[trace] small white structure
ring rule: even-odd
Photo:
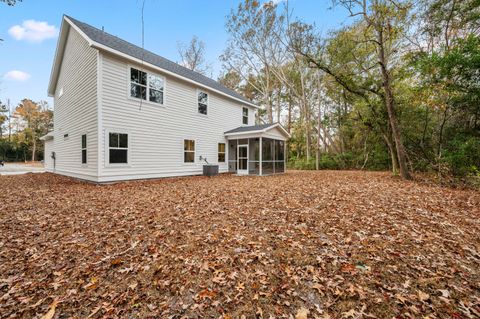
[[[100,182],[201,174],[205,163],[218,164],[220,172],[235,172],[241,174],[269,174],[285,172],[285,141],[290,136],[280,124],[254,125],[256,112],[258,107],[237,93],[213,80],[98,29],[64,15],[47,93],[54,98],[54,130],[43,138],[45,142],[45,164],[48,171],[96,182]]]

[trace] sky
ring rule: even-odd
[[[142,0],[23,0],[12,7],[0,2],[0,44],[0,101],[5,103],[8,98],[13,109],[23,98],[29,98],[35,101],[45,100],[52,106],[53,100],[47,96],[47,89],[63,13],[98,28],[104,27],[105,31],[137,45],[141,45],[141,14]],[[240,0],[146,0],[144,13],[145,29],[145,48],[175,62],[179,62],[178,43],[188,43],[194,34],[205,43],[206,61],[212,65],[213,78],[217,78],[222,66],[219,58],[226,46],[228,35],[225,30],[225,21],[231,10],[237,8]],[[309,23],[314,23],[321,32],[325,33],[346,23],[347,13],[337,8],[331,8],[331,0],[289,0],[288,4],[293,16]],[[287,0],[273,0],[281,3]]]

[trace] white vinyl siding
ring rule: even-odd
[[[108,164],[105,151],[102,155],[100,181],[108,181],[120,179],[130,179],[201,174],[204,161],[184,164],[184,139],[195,139],[195,158],[206,157],[208,161],[215,162],[218,157],[218,142],[225,141],[224,132],[243,125],[236,114],[242,114],[243,104],[215,93],[208,92],[208,116],[198,116],[198,87],[189,83],[162,73],[156,70],[144,70],[164,77],[165,81],[164,107],[131,98],[125,93],[125,89],[130,85],[130,67],[143,68],[130,62],[107,53],[102,53],[102,72],[103,76],[101,82],[102,128],[101,148],[105,149],[105,145],[107,128],[121,128],[129,132],[129,165],[124,167],[115,167]],[[254,108],[249,107],[249,123],[254,123]],[[220,163],[219,172],[228,172],[228,167],[227,163]]]
[[[90,47],[85,39],[71,27],[66,41],[64,55],[61,63],[58,80],[56,84],[56,91],[54,95],[54,131],[53,150],[56,154],[56,164],[55,171],[58,173],[86,179],[95,180],[97,176],[97,170],[96,166],[98,153],[97,144],[97,50]],[[87,165],[81,165],[81,155],[80,146],[81,137],[88,132],[87,155]]]
[[[52,139],[48,139],[50,140],[45,140],[44,145],[44,164],[46,171],[53,172],[54,167],[54,163],[52,157],[52,152],[54,152],[54,140]]]

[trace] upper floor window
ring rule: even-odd
[[[193,163],[195,160],[195,141],[193,140],[184,140],[184,162],[187,163]]]
[[[157,75],[148,73],[134,68],[130,68],[130,96],[136,98],[160,104],[163,104],[164,88],[164,79]]]
[[[83,164],[87,164],[87,135],[85,134],[81,136],[81,163]]]
[[[242,115],[243,124],[248,125],[248,108],[244,107],[243,108]]]
[[[204,92],[200,91],[199,90],[197,95],[198,101],[198,112],[201,114],[207,115],[208,99],[208,94]]]
[[[128,163],[128,134],[120,133],[109,133],[109,163],[112,164]]]

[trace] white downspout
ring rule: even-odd
[[[262,176],[262,155],[263,151],[262,144],[262,137],[260,137],[259,144],[259,175]]]

